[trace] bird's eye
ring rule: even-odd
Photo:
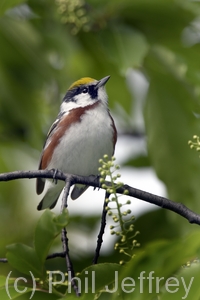
[[[82,91],[82,93],[88,93],[88,88],[85,87]]]

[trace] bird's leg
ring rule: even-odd
[[[52,169],[54,172],[53,176],[52,180],[53,178],[53,183],[57,184],[57,181],[56,176],[59,170],[57,169]]]

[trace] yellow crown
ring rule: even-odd
[[[83,78],[82,78],[73,83],[69,88],[69,90],[81,85],[83,85],[88,84],[97,80],[94,79],[89,77],[85,77]]]

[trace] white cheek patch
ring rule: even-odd
[[[74,102],[62,102],[61,106],[60,107],[60,111],[61,113],[66,112],[68,112],[72,109],[77,108],[77,104]]]
[[[89,93],[82,93],[80,94],[75,96],[74,98],[77,104],[77,106],[79,106],[84,107],[88,105],[94,104],[95,100],[96,99],[92,99]]]
[[[63,101],[60,107],[61,114],[63,112],[68,112],[73,109],[79,107],[84,107],[88,105],[94,104],[95,100],[96,99],[91,99],[91,97],[87,92],[86,94],[82,93],[82,94],[77,95],[73,97],[73,101],[67,102]]]

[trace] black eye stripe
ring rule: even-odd
[[[76,94],[75,89],[70,89],[72,90],[68,90],[63,99],[63,102],[68,102],[73,101],[73,98]]]
[[[95,85],[92,85],[88,87],[89,89],[89,93],[92,99],[96,99],[98,95],[98,88],[97,90]]]
[[[79,94],[85,93],[83,94],[89,93],[92,99],[96,99],[98,94],[98,89],[94,86],[96,85],[90,85],[88,86],[79,86],[75,88],[68,90],[63,99],[63,101],[67,102],[74,101],[73,98],[77,95],[81,95]]]

